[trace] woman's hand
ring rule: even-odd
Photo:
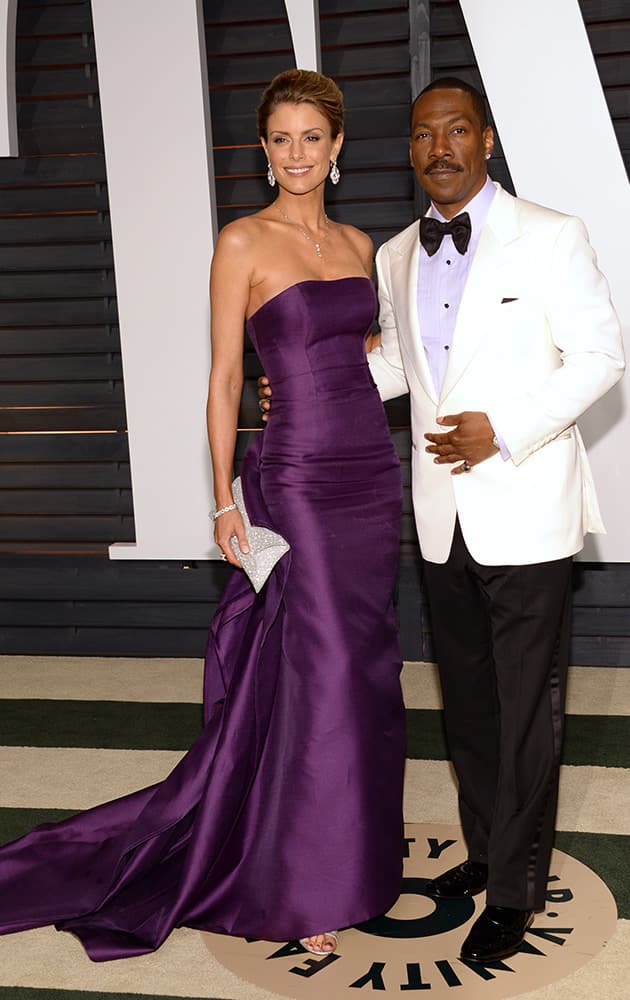
[[[259,409],[260,407],[263,422],[267,422],[271,405],[272,390],[267,377],[265,376],[260,376],[257,383],[258,385]]]
[[[233,536],[237,538],[240,550],[245,553],[249,552],[243,520],[238,510],[233,510],[219,516],[215,521],[214,537],[216,543],[220,548],[227,561],[240,569],[241,565],[233,550],[231,540]]]

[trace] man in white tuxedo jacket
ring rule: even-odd
[[[382,246],[377,256],[382,346],[369,355],[370,369],[384,400],[410,392],[412,431],[412,493],[443,693],[449,747],[458,778],[460,813],[468,848],[468,861],[434,880],[428,891],[442,898],[472,895],[487,887],[487,905],[462,947],[462,958],[483,962],[503,959],[518,950],[536,909],[543,909],[555,815],[569,645],[571,557],[581,548],[585,531],[604,531],[577,418],[621,377],[624,367],[620,327],[581,221],[513,197],[488,180],[486,164],[494,143],[481,96],[464,82],[449,78],[432,83],[413,103],[410,156],[417,178],[432,199],[427,219],[414,224]]]

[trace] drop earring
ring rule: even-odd
[[[272,166],[270,162],[268,162],[267,179],[269,186],[273,188],[276,184],[276,178],[273,172]]]
[[[340,178],[340,171],[337,164],[336,160],[332,160],[330,164],[330,178],[333,185],[338,185]]]

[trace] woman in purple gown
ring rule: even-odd
[[[322,955],[336,948],[336,929],[385,913],[399,895],[402,873],[402,788],[405,747],[405,721],[399,678],[400,660],[392,602],[397,563],[402,492],[399,467],[382,405],[365,361],[365,339],[376,309],[371,279],[372,246],[366,234],[327,219],[323,199],[326,178],[339,179],[336,161],[343,139],[343,98],[333,81],[313,72],[290,70],[274,79],[263,95],[258,117],[259,133],[269,162],[268,179],[279,195],[266,209],[224,227],[217,244],[211,278],[213,364],[207,410],[217,506],[216,539],[227,560],[238,565],[229,540],[234,536],[245,546],[244,527],[231,493],[237,415],[243,379],[243,320],[274,388],[273,414],[241,464],[242,489],[251,521],[281,533],[291,545],[257,595],[242,570],[235,570],[211,625],[204,683],[204,728],[186,756],[164,781],[59,823],[42,826],[0,850],[0,933],[52,923],[77,935],[94,961],[152,952],[177,925],[268,940],[302,939],[305,948]]]

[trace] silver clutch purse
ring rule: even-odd
[[[234,552],[250,580],[255,591],[259,592],[277,562],[290,548],[288,542],[279,534],[264,527],[251,525],[244,503],[240,476],[233,481],[232,487],[234,502],[243,519],[250,551],[246,554],[241,551],[235,536],[230,540]]]

